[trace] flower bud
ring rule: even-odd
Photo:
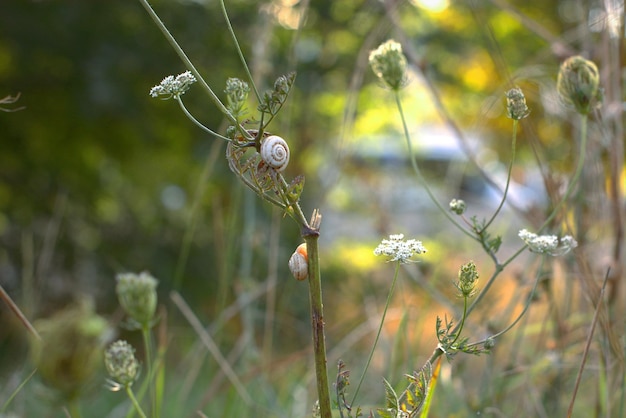
[[[450,202],[449,207],[451,211],[458,215],[462,215],[465,212],[466,208],[466,204],[463,200],[459,199],[452,199]]]
[[[460,292],[462,297],[470,297],[474,295],[476,291],[476,286],[479,278],[479,274],[476,266],[474,262],[470,261],[462,266],[459,271],[458,276],[458,282],[454,284]]]
[[[514,120],[520,120],[526,117],[530,114],[530,111],[526,104],[526,100],[521,88],[515,87],[506,92],[507,106],[507,116]]]
[[[250,89],[247,83],[237,78],[229,78],[226,83],[226,87],[224,91],[227,96],[227,109],[236,117],[241,116],[244,112],[244,110]]]
[[[401,44],[393,40],[390,40],[380,45],[377,49],[370,52],[369,59],[370,66],[377,77],[382,80],[384,84],[392,90],[397,91],[406,85],[407,81],[406,71],[407,69],[407,62],[405,57],[402,52]]]
[[[157,300],[157,296],[156,289],[158,281],[147,272],[143,272],[138,275],[133,273],[125,273],[117,275],[117,280],[116,291],[120,304],[131,320],[142,327],[149,327],[151,323],[156,310]]]
[[[602,99],[602,93],[600,87],[599,73],[596,65],[591,61],[579,56],[574,56],[565,60],[561,65],[557,80],[557,90],[563,102],[567,105],[575,108],[578,113],[585,115],[589,113],[592,109],[599,106]]]
[[[119,340],[109,346],[105,353],[104,360],[107,371],[113,380],[124,387],[132,385],[138,375],[140,369],[139,364],[134,354],[135,350],[127,341]]]

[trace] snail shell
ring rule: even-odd
[[[260,149],[261,158],[266,164],[278,171],[282,171],[286,168],[289,161],[290,153],[287,143],[283,138],[275,135],[271,135],[263,140]]]
[[[307,248],[305,243],[298,245],[295,252],[292,255],[289,260],[289,268],[292,274],[296,279],[300,281],[305,280],[308,276],[308,259]]]

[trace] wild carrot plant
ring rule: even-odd
[[[410,46],[409,37],[399,29],[401,41],[387,40],[369,52],[368,60],[371,71],[392,99],[406,147],[403,155],[409,160],[414,189],[422,190],[451,228],[456,242],[469,242],[471,250],[445,255],[442,269],[457,300],[447,303],[448,313],[424,318],[434,333],[433,345],[428,345],[426,358],[412,358],[401,378],[384,376],[377,398],[362,390],[381,347],[381,341],[406,268],[429,260],[434,239],[424,236],[407,238],[397,230],[369,252],[386,259],[392,272],[382,310],[372,329],[373,341],[367,351],[363,369],[354,374],[347,366],[351,359],[328,358],[326,339],[328,313],[339,308],[322,300],[322,271],[320,243],[322,216],[317,207],[307,216],[304,204],[305,176],[286,177],[295,141],[275,128],[296,87],[296,73],[276,74],[270,89],[264,92],[258,89],[223,0],[218,2],[246,79],[228,78],[221,89],[211,87],[147,0],[138,0],[187,68],[183,73],[167,76],[149,91],[150,97],[173,101],[193,124],[217,141],[225,142],[228,167],[241,183],[296,224],[302,242],[288,261],[282,259],[300,285],[308,289],[311,343],[306,352],[313,352],[316,400],[306,405],[314,417],[338,417],[425,418],[446,400],[437,396],[436,389],[444,390],[443,364],[456,362],[460,354],[490,355],[516,331],[519,339],[526,337],[520,325],[530,317],[531,306],[542,291],[554,300],[558,296],[546,283],[556,270],[550,257],[565,256],[565,264],[578,267],[594,310],[567,414],[571,416],[597,323],[606,340],[602,357],[614,356],[617,369],[623,370],[624,344],[611,332],[611,313],[604,309],[605,290],[612,277],[615,289],[621,276],[622,232],[617,232],[612,259],[618,272],[603,271],[603,285],[588,264],[587,230],[578,217],[585,191],[582,182],[589,151],[590,121],[595,129],[602,132],[603,90],[598,67],[590,60],[577,54],[563,60],[554,85],[562,106],[577,114],[574,165],[560,185],[551,188],[547,210],[538,217],[523,219],[529,224],[517,231],[501,230],[502,216],[510,202],[515,170],[518,164],[522,120],[533,119],[533,105],[528,105],[524,91],[512,82],[498,97],[510,121],[510,144],[504,184],[498,191],[498,200],[486,215],[460,196],[442,200],[417,157],[407,112],[404,106],[405,91],[422,67],[413,54],[406,56],[403,47]],[[120,273],[116,278],[115,290],[125,318],[121,328],[141,333],[143,361],[129,341],[121,339],[111,343],[114,334],[106,320],[95,314],[92,304],[86,302],[33,325],[24,319],[32,334],[32,359],[42,380],[57,389],[66,415],[75,418],[87,416],[77,403],[83,387],[96,376],[96,362],[107,369],[107,388],[128,398],[127,417],[157,418],[167,415],[165,332],[165,310],[158,312],[157,279],[145,273]],[[240,401],[260,416],[274,416],[251,395],[201,319],[191,310],[179,293],[186,254],[180,258],[170,299],[192,327],[202,345],[217,361],[220,373],[231,383]],[[521,276],[528,280],[526,293],[515,299],[506,315],[491,301],[495,285],[521,256],[534,256]],[[185,103],[185,93],[198,86],[205,93],[229,125],[221,128],[206,127]],[[619,178],[623,177],[623,161],[618,159],[611,164],[610,188],[616,201],[615,224],[622,228]],[[612,406],[608,387],[626,387],[613,376],[608,361],[602,365],[605,416]],[[433,99],[443,120],[451,120],[439,98]],[[479,311],[495,319],[492,324],[476,324]],[[335,379],[328,379],[328,361],[337,365]],[[395,9],[386,4],[389,20],[398,23]],[[0,104],[13,104],[17,97],[6,96]],[[554,335],[559,335],[561,322],[554,319]],[[350,377],[359,377],[352,392]],[[545,183],[551,178],[547,169],[543,170]],[[186,236],[182,255],[191,241]],[[11,305],[11,299],[2,292],[2,297]],[[553,412],[547,407],[543,417]],[[0,411],[6,410],[12,396]]]

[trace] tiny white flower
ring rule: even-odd
[[[574,248],[576,248],[578,244],[574,238],[568,235],[564,236],[560,239],[554,235],[539,235],[532,233],[525,229],[519,231],[518,235],[525,243],[529,247],[530,251],[542,254],[546,254],[554,256],[563,255],[567,253]]]
[[[197,81],[193,74],[189,71],[184,72],[175,77],[171,75],[164,78],[159,85],[152,87],[149,93],[151,97],[165,96],[163,99],[178,98],[188,90],[192,84]]]
[[[404,241],[404,234],[398,234],[394,235],[390,235],[388,239],[383,239],[373,252],[377,256],[383,255],[389,258],[389,261],[398,261],[402,263],[407,263],[413,255],[425,253],[427,251],[420,241],[412,239]]]

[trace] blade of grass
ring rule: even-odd
[[[227,360],[224,357],[212,338],[195,315],[191,309],[178,292],[173,291],[169,294],[171,299],[192,327],[205,346],[213,356],[220,367],[229,379],[245,403],[249,405],[253,404],[253,400],[239,379]]]

